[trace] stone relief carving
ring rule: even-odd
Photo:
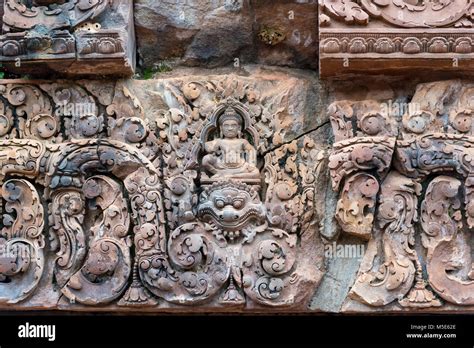
[[[53,304],[44,307],[74,309],[83,306],[117,306],[123,310],[138,308],[167,308],[185,305],[242,308],[304,308],[322,276],[322,254],[318,237],[315,189],[324,161],[324,153],[309,136],[287,142],[282,141],[286,122],[282,100],[285,92],[256,92],[251,84],[233,76],[214,81],[177,82],[173,80],[164,86],[166,93],[173,93],[175,107],[145,113],[140,101],[130,90],[126,82],[68,81],[33,81],[5,80],[0,85],[3,130],[0,151],[3,220],[0,245],[5,246],[0,257],[0,303],[18,303],[26,307],[40,290],[52,299]],[[45,267],[52,273],[42,274]]]
[[[134,47],[132,1],[128,0],[113,1],[109,0],[85,1],[81,0],[67,1],[46,1],[4,0],[3,5],[3,33],[0,37],[0,61],[11,71],[23,73],[47,73],[51,70],[73,74],[85,75],[90,74],[100,74],[131,75],[134,70]],[[48,64],[50,60],[55,60],[55,64]]]
[[[45,240],[43,232],[44,224],[44,213],[38,193],[34,186],[26,180],[18,179],[12,179],[5,182],[2,187],[1,196],[6,203],[4,207],[3,222],[0,237],[0,303],[14,304],[19,302],[31,295],[41,278],[44,268],[44,254]]]
[[[213,85],[195,81],[181,87],[183,97],[194,102],[187,116],[176,110],[167,111],[158,122],[163,149],[165,168],[164,207],[173,229],[168,244],[149,252],[150,243],[141,243],[148,247],[140,251],[143,276],[154,294],[176,303],[192,304],[215,299],[223,306],[237,306],[249,301],[270,306],[295,306],[303,293],[302,288],[308,276],[302,273],[304,247],[298,250],[298,242],[302,238],[302,220],[303,204],[309,204],[307,220],[312,220],[311,203],[314,199],[315,175],[322,160],[321,153],[308,138],[301,149],[293,142],[263,156],[258,154],[267,152],[271,135],[279,130],[277,120],[271,121],[270,110],[262,109],[253,90],[237,82],[237,88],[242,88],[239,98],[232,97],[222,98],[229,90],[218,93]],[[197,106],[206,101],[200,98],[201,94],[214,92],[222,101],[212,109],[207,105]],[[154,229],[152,243],[160,243],[159,232]],[[210,111],[210,117],[203,119],[201,107]],[[167,248],[169,259],[162,256]],[[285,168],[281,168],[282,161],[286,162]]]
[[[320,10],[320,45],[321,71],[323,75],[332,75],[338,72],[350,72],[372,70],[391,70],[388,65],[399,68],[416,68],[471,69],[469,64],[453,64],[453,59],[470,58],[473,51],[472,10],[472,1],[417,1],[389,0],[385,1],[363,0],[350,1],[342,0],[321,0],[319,4]],[[418,63],[416,59],[423,59],[423,64]],[[388,58],[392,63],[386,64]]]
[[[366,0],[340,0],[334,1],[322,0],[318,3],[324,11],[323,18],[325,26],[331,22],[327,15],[337,20],[349,24],[368,25],[374,20],[379,19],[393,26],[411,28],[431,28],[451,26],[458,27],[467,26],[472,21],[470,10],[472,6],[471,1],[457,0],[443,2],[428,0],[419,1],[391,0],[384,1]]]
[[[129,248],[131,244],[128,236],[130,221],[127,204],[124,198],[118,183],[105,176],[94,176],[85,181],[81,192],[63,189],[56,194],[52,208],[52,216],[58,231],[51,237],[59,240],[54,242],[60,247],[56,264],[57,268],[55,275],[64,295],[72,301],[90,305],[109,302],[122,294],[130,275],[131,265]],[[85,245],[85,234],[82,226],[84,222],[84,210],[85,199],[95,200],[93,209],[101,209],[101,215],[90,228],[89,244]]]
[[[465,306],[472,305],[472,286],[473,280],[471,252],[472,205],[470,199],[472,192],[471,129],[472,87],[471,83],[454,80],[419,85],[410,105],[419,107],[408,108],[404,114],[392,115],[376,110],[376,101],[339,101],[330,106],[329,111],[336,137],[336,141],[330,159],[330,168],[335,189],[340,191],[337,214],[337,221],[345,232],[369,239],[368,248],[350,293],[352,299],[372,307],[381,307],[391,304],[391,308],[422,308],[429,308],[453,305]],[[350,122],[367,114],[366,105],[373,105],[372,113],[377,113],[380,117],[372,120],[371,128],[378,131],[367,133],[358,122]],[[388,129],[383,126],[393,119],[399,125],[383,138],[391,145],[386,147],[379,140],[379,135]],[[387,162],[382,161],[380,153],[387,154]],[[353,144],[364,144],[357,147]]]

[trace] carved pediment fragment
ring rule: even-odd
[[[47,75],[52,72],[64,73],[71,75],[116,75],[129,76],[133,73],[135,66],[135,39],[133,35],[133,2],[129,0],[112,1],[108,0],[85,1],[81,0],[69,1],[46,1],[4,0],[3,5],[3,30],[0,39],[0,62],[9,72]]]
[[[350,292],[351,299],[372,307],[389,306],[406,310],[418,308],[436,308],[449,305],[466,306],[472,305],[472,285],[474,276],[471,256],[472,220],[472,152],[473,142],[471,125],[472,83],[465,81],[451,80],[418,85],[409,105],[400,116],[394,117],[392,155],[384,170],[384,175],[374,177],[374,167],[365,165],[355,156],[352,165],[332,166],[334,188],[338,190],[340,198],[336,218],[345,232],[369,238],[368,249],[360,267],[357,278]],[[336,142],[329,161],[344,164],[339,159],[343,151],[353,151],[353,142],[362,138],[367,143],[377,144],[377,134],[371,138],[357,132],[358,124],[346,120],[356,118],[359,111],[351,106],[362,102],[337,102],[329,108],[336,134]]]

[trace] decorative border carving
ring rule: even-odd
[[[474,32],[472,28],[471,1],[465,0],[452,0],[441,3],[428,0],[415,3],[402,0],[388,0],[383,2],[371,0],[339,0],[331,1],[321,0],[319,3],[320,17],[320,72],[323,77],[344,73],[397,71],[415,69],[472,70],[474,66],[469,62],[472,61]]]

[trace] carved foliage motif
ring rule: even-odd
[[[350,293],[351,298],[370,306],[384,306],[397,300],[402,307],[424,308],[441,306],[443,301],[456,305],[472,305],[472,288],[473,278],[470,239],[470,230],[473,225],[472,201],[472,143],[471,134],[472,85],[459,81],[446,81],[419,85],[411,103],[420,108],[408,108],[404,114],[393,118],[398,120],[399,135],[393,134],[392,150],[394,155],[387,165],[388,175],[374,177],[374,172],[369,168],[359,167],[356,173],[342,170],[337,165],[331,168],[336,189],[340,189],[337,218],[344,231],[353,234],[358,221],[365,222],[357,231],[362,237],[368,235],[370,239],[367,252],[361,265],[357,279]],[[337,139],[330,161],[339,160],[341,152],[352,151],[352,143],[365,141],[379,147],[377,137],[369,138],[344,120],[355,116],[361,102],[335,102],[329,109]],[[360,186],[361,179],[379,182],[370,195],[364,193],[365,185]],[[416,246],[416,239],[421,240],[420,248]],[[425,266],[427,278],[422,274]],[[345,164],[349,168],[357,164]],[[343,188],[338,184],[344,182]]]
[[[51,262],[52,276],[50,287],[41,291],[56,291],[61,295],[58,306],[115,304],[125,307],[187,305],[201,304],[232,307],[281,306],[298,308],[305,305],[322,275],[316,267],[308,268],[307,261],[321,262],[322,257],[312,254],[317,243],[315,187],[323,159],[323,153],[309,136],[284,143],[286,116],[281,105],[285,90],[259,95],[249,82],[227,78],[222,80],[190,82],[166,82],[163,87],[174,95],[174,106],[167,110],[157,110],[155,120],[146,115],[141,104],[124,82],[60,81],[49,83],[42,81],[8,81],[0,86],[5,133],[0,144],[1,178],[4,183],[2,196],[5,203],[0,245],[5,245],[0,258],[0,301],[10,303],[21,302],[38,290],[45,262]],[[49,230],[44,230],[44,207],[48,207]],[[52,252],[53,258],[43,258],[44,247]]]
[[[2,227],[0,234],[0,302],[10,304],[19,302],[30,296],[41,279],[44,268],[44,252],[45,240],[43,232],[44,224],[44,211],[36,188],[26,180],[18,179],[10,179],[2,185],[1,196],[5,202]]]
[[[133,97],[122,94],[128,89],[119,82],[116,92],[113,85],[107,83],[99,84],[89,81],[83,81],[76,84],[64,81],[36,84],[33,80],[30,84],[22,82],[0,85],[0,96],[4,98],[2,115],[0,139],[10,139],[14,138],[36,140],[51,143],[60,143],[64,141],[75,139],[89,139],[97,137],[104,133],[106,121],[111,124],[108,128],[108,132],[115,135],[119,132],[119,127],[125,123],[139,124],[137,131],[134,127],[129,127],[115,138],[126,143],[140,144],[145,137],[143,110],[137,104]]]
[[[59,249],[55,275],[63,293],[72,301],[88,304],[107,303],[121,295],[130,275],[131,267],[129,244],[127,240],[130,221],[127,205],[119,185],[110,178],[103,176],[96,176],[90,178],[84,183],[82,193],[77,191],[61,190],[55,196],[52,207],[53,231],[54,237],[58,239]],[[93,200],[93,209],[100,209],[102,214],[90,228],[90,235],[86,236],[83,226],[84,221],[85,199]],[[86,246],[87,236],[89,240]],[[86,256],[86,247],[88,251]]]
[[[25,0],[6,0],[4,4],[4,26],[8,29],[32,29],[40,23],[49,29],[60,29],[69,27],[73,28],[87,21],[95,18],[107,9],[111,1],[107,0],[88,1],[84,0],[62,2],[64,1],[49,1],[45,4],[39,1],[33,1],[33,4]]]
[[[34,180],[44,188],[44,198],[49,202],[50,248],[57,253],[54,265],[54,282],[69,301],[90,305],[108,303],[123,295],[129,283],[133,265],[130,249],[133,238],[130,234],[131,219],[128,204],[121,183],[140,168],[149,171],[145,176],[157,175],[152,163],[134,146],[141,147],[147,133],[137,137],[137,130],[132,127],[121,131],[116,137],[119,141],[102,141],[95,139],[106,133],[117,134],[117,124],[129,122],[144,123],[143,109],[121,82],[114,83],[87,81],[76,83],[61,81],[52,83],[12,81],[1,85],[0,90],[3,98],[5,123],[11,127],[1,143],[2,179],[18,176]],[[31,295],[42,276],[44,239],[46,234],[43,230],[44,218],[43,206],[36,190],[31,183],[23,179],[13,179],[5,182],[3,197],[6,202],[2,235],[2,295],[7,293],[9,303],[18,302]],[[113,174],[117,180],[103,174]]]

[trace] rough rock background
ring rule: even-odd
[[[183,65],[213,68],[235,63],[237,57],[241,63],[256,63],[281,66],[316,69],[318,65],[318,43],[317,4],[316,0],[207,0],[203,1],[145,0],[135,0],[135,21],[137,37],[139,64],[142,68],[152,68],[154,64],[165,63],[171,66]],[[264,38],[276,33],[284,39],[279,43]]]

